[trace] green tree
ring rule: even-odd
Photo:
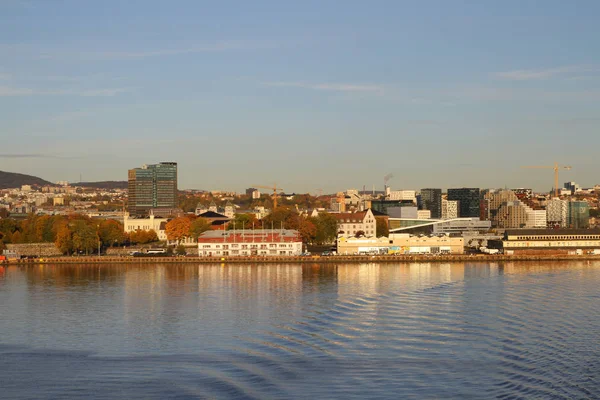
[[[376,221],[376,237],[385,237],[389,236],[389,228],[387,218],[383,217],[375,217]]]
[[[202,233],[211,229],[211,225],[206,219],[198,217],[191,224],[189,232],[190,236],[196,240],[198,239],[198,238]]]
[[[317,217],[311,218],[316,228],[314,243],[319,245],[328,244],[334,242],[337,237],[338,227],[338,223],[336,217],[329,213],[322,212]]]
[[[252,214],[238,213],[234,217],[230,222],[227,228],[229,230],[233,230],[235,226],[235,230],[248,229],[252,229],[252,227],[258,228],[259,223],[255,216]]]

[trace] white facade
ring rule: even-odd
[[[159,241],[167,241],[166,231],[160,229],[161,223],[169,221],[165,218],[157,218],[151,215],[147,218],[130,218],[128,212],[124,216],[124,229],[125,233],[129,233],[134,232],[137,230],[154,230],[157,234]]]
[[[276,230],[260,229],[262,230],[230,231],[209,231],[202,234],[198,239],[198,253],[200,257],[260,256],[296,256],[301,254],[303,246],[298,231],[292,230]]]
[[[547,224],[547,215],[546,210],[527,210],[527,228],[546,228]]]
[[[338,220],[338,232],[344,232],[340,235],[346,237],[353,236],[360,231],[364,232],[364,235],[368,237],[376,236],[376,221],[374,215],[369,208],[367,211],[354,213],[349,213],[333,214]]]
[[[441,218],[444,219],[453,219],[458,218],[458,201],[454,200],[450,200],[442,199],[442,213]]]
[[[553,198],[548,202],[547,209],[547,221],[558,224],[561,227],[566,227],[567,223],[568,206],[568,202],[557,198]]]
[[[389,193],[389,200],[407,200],[411,201],[416,202],[416,191],[412,190],[391,190]]]
[[[431,219],[431,211],[429,210],[418,210],[417,213],[417,219]]]

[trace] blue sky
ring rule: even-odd
[[[555,161],[573,166],[560,181],[574,180],[586,187],[599,183],[597,154],[600,144],[600,2],[596,1],[288,1],[166,1],[0,0],[0,170],[28,173],[52,180],[126,180],[126,169],[162,161],[178,161],[181,187],[240,191],[249,186],[276,182],[287,191],[312,192],[383,186],[383,176],[392,172],[392,188],[453,187],[530,187],[545,191],[553,185],[552,171],[520,169],[520,165],[550,165]]]

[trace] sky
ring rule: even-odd
[[[0,170],[30,174],[52,181],[126,180],[128,169],[167,160],[179,163],[179,188],[243,191],[247,187],[276,184],[287,192],[329,193],[352,188],[383,189],[385,174],[394,174],[388,183],[394,190],[432,187],[531,187],[542,192],[553,187],[553,170],[520,168],[529,165],[570,165],[573,169],[561,171],[560,182],[575,181],[586,188],[599,183],[600,113],[600,2],[595,0],[413,1],[320,1],[82,0],[0,0]]]

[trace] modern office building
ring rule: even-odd
[[[427,189],[421,189],[421,197],[422,209],[431,211],[431,218],[437,219],[442,217],[442,189],[425,188]]]
[[[480,216],[480,188],[453,188],[448,190],[447,197],[448,200],[453,200],[458,201],[459,211],[459,217],[464,218],[474,218]]]
[[[567,226],[570,228],[576,229],[580,229],[589,228],[589,204],[585,201],[568,201]]]
[[[442,199],[442,211],[441,218],[445,220],[448,219],[453,219],[458,218],[458,202],[444,199]]]
[[[128,208],[129,214],[134,217],[141,216],[147,216],[151,214],[170,214],[177,206],[177,163],[173,162],[162,162],[158,164],[148,165],[144,165],[140,168],[136,168],[128,170],[128,189],[129,187]]]
[[[568,207],[568,202],[564,200],[557,198],[553,198],[548,202],[547,209],[547,219],[550,226],[563,228],[567,227]]]

